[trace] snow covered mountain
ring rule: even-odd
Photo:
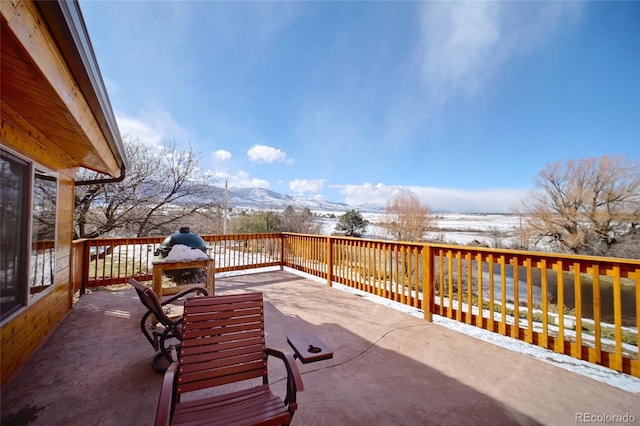
[[[262,188],[229,188],[228,199],[228,206],[235,209],[284,210],[287,206],[291,206],[295,209],[308,208],[313,211],[347,211],[351,208],[347,204],[318,199],[299,197],[280,193]]]

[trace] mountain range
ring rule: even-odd
[[[260,187],[248,187],[238,188],[230,187],[228,191],[227,207],[236,210],[283,210],[290,206],[297,210],[308,208],[314,212],[346,212],[353,209],[363,213],[383,213],[386,209],[385,205],[372,204],[352,205],[346,203],[329,201],[324,199],[312,198],[281,193]],[[208,192],[211,196],[211,200],[223,206],[224,189],[218,186],[207,185]],[[453,213],[484,214],[492,213],[499,214],[504,214],[504,212],[470,212],[436,209],[432,213]]]
[[[308,198],[279,193],[274,191],[262,188],[228,188],[228,206],[235,209],[283,210],[288,206],[292,206],[295,210],[307,208],[313,211],[329,211],[334,212],[347,211],[354,208],[344,203],[334,202],[321,199]],[[360,210],[364,209],[358,207]]]

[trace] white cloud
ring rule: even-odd
[[[234,175],[228,174],[227,179],[229,182],[229,186],[239,188],[270,188],[270,182],[266,180],[252,177],[245,171],[240,171]]]
[[[253,178],[245,171],[240,171],[234,174],[224,171],[207,170],[206,175],[214,178],[220,185],[224,185],[224,181],[228,182],[229,187],[242,188],[269,188],[270,186],[269,181],[263,179]]]
[[[382,183],[374,185],[366,181],[363,185],[353,185],[349,184],[345,185],[333,185],[332,188],[337,189],[341,194],[345,196],[345,203],[355,206],[367,204],[385,206],[387,202],[391,200],[395,194],[402,186],[387,186]]]
[[[209,169],[206,173],[207,176],[212,176],[218,181],[224,183],[224,181],[229,181],[229,183],[239,180],[242,181],[246,180],[248,175],[246,172],[241,172],[234,174],[224,170],[213,170]]]
[[[209,169],[203,174],[208,177],[212,177],[218,180],[225,179],[229,178],[229,174],[225,172],[220,171],[216,171]]]
[[[215,151],[213,155],[215,159],[222,161],[225,161],[231,159],[232,155],[230,152],[223,149],[220,149]]]
[[[122,113],[116,112],[116,121],[117,119],[119,129],[122,135],[130,135],[135,138],[136,138],[145,143],[152,145],[158,145],[161,143],[163,135],[161,131],[152,128],[149,124],[137,119],[131,118],[124,115]]]
[[[433,210],[442,211],[465,212],[498,212],[503,213],[512,211],[514,207],[520,204],[524,197],[528,194],[529,190],[502,188],[477,190],[463,190],[451,188],[407,187],[417,194],[422,201],[430,206]]]
[[[299,193],[311,192],[316,193],[321,191],[326,181],[325,179],[316,179],[312,180],[300,179],[296,179],[289,182],[289,188],[293,191]]]
[[[150,145],[159,146],[164,142],[171,140],[175,140],[181,142],[188,140],[188,132],[179,126],[168,111],[148,111],[144,110],[139,112],[136,117],[132,117],[121,111],[115,111],[116,119],[121,134],[125,135],[129,134],[134,138]]]
[[[285,162],[289,164],[293,162],[293,160],[288,158],[286,153],[279,149],[272,147],[258,144],[253,146],[247,151],[247,155],[250,161],[256,163],[264,163]]]
[[[388,186],[382,183],[374,185],[368,182],[361,185],[337,185],[331,186],[340,192],[345,198],[345,203],[355,206],[366,204],[384,206],[391,201],[398,191],[402,188],[408,189],[417,194],[422,203],[426,204],[434,211],[469,212],[510,212],[526,195],[529,190],[510,189],[463,190],[450,188],[441,188],[410,186],[403,187],[396,185]]]
[[[420,15],[422,39],[418,47],[424,84],[427,88],[430,98],[440,104],[444,104],[461,95],[473,95],[484,90],[491,79],[498,74],[501,68],[511,57],[527,53],[543,45],[559,27],[568,25],[573,18],[578,17],[583,6],[578,2],[535,2],[531,3],[513,2],[426,2],[421,4]]]
[[[496,58],[488,59],[497,53],[496,46],[499,42],[500,33],[497,27],[497,10],[500,4],[485,2],[455,3],[427,3],[423,9],[421,22],[424,40],[423,77],[428,86],[435,94],[438,101],[444,101],[446,97],[460,91],[465,92],[475,92],[486,78],[491,68],[497,66]]]

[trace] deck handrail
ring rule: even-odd
[[[638,377],[640,373],[638,350],[640,343],[640,260],[609,258],[476,247],[287,233],[202,235],[218,272],[243,270],[271,266],[287,267],[324,279],[329,286],[338,283],[422,310],[426,321],[431,321],[433,314],[439,315]],[[151,280],[153,255],[164,237],[116,238],[78,240],[74,242],[72,271],[75,289],[123,283],[130,277],[143,281]]]

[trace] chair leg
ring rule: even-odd
[[[168,348],[161,344],[161,350],[154,357],[152,361],[152,365],[153,369],[157,372],[163,373],[166,371],[170,364],[178,360],[179,345],[170,345]]]
[[[167,360],[164,353],[160,352],[153,357],[152,362],[152,366],[155,372],[164,373],[168,368],[170,364]]]

